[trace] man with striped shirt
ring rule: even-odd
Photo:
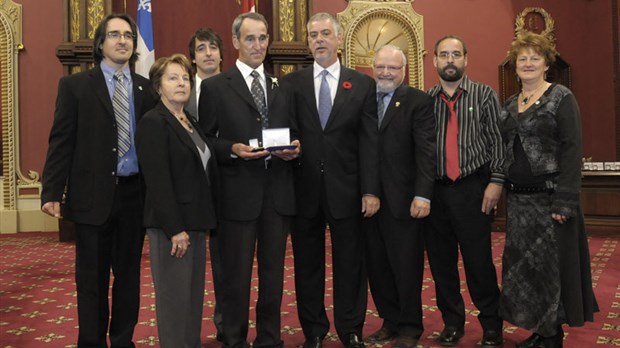
[[[437,178],[434,189],[433,204],[425,235],[428,258],[436,286],[437,301],[445,326],[437,341],[441,346],[456,346],[464,333],[465,315],[463,298],[460,293],[460,282],[458,268],[458,252],[460,248],[471,298],[480,312],[478,317],[484,332],[480,343],[482,347],[499,347],[503,346],[502,329],[502,319],[498,316],[499,294],[496,272],[491,253],[491,230],[492,212],[500,197],[503,188],[504,176],[502,170],[504,159],[504,151],[498,126],[499,104],[496,94],[489,86],[471,81],[464,74],[467,63],[467,46],[461,37],[447,35],[435,44],[434,63],[441,81],[428,92],[434,99],[437,128]]]

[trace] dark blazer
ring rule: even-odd
[[[431,199],[436,169],[436,142],[434,108],[433,99],[427,94],[417,89],[402,84],[396,89],[386,110],[384,118],[379,130],[381,183],[383,204],[389,204],[390,210],[395,217],[403,219],[410,217],[410,205],[415,195]]]
[[[306,68],[287,75],[284,79],[291,87],[294,93],[294,106],[295,124],[302,147],[302,152],[295,169],[299,214],[309,218],[316,216],[320,205],[320,186],[323,178],[330,210],[334,218],[352,217],[361,212],[361,194],[372,194],[379,196],[378,144],[376,88],[374,80],[366,75],[342,66],[336,95],[328,122],[323,130],[320,124],[314,88],[313,67]]]
[[[96,225],[103,224],[110,215],[116,186],[117,151],[117,128],[111,100],[101,68],[97,66],[89,71],[63,77],[59,83],[54,120],[50,134],[48,151],[42,178],[41,202],[62,201],[63,193],[67,185],[66,203],[63,207],[62,213],[64,217],[77,223]],[[147,79],[132,73],[136,125],[143,114],[155,106],[157,98]]]
[[[197,107],[196,92],[196,88],[195,84],[193,84],[190,93],[190,97],[188,101],[185,105],[185,110],[189,112],[190,115],[194,117],[195,121],[199,119]]]
[[[212,140],[219,166],[221,195],[218,203],[224,218],[239,221],[249,221],[257,219],[262,209],[265,179],[268,174],[278,183],[274,188],[275,208],[280,215],[295,215],[295,198],[292,167],[291,163],[272,156],[270,170],[265,170],[266,159],[246,160],[232,156],[232,144],[237,143],[248,144],[249,140],[255,138],[262,142],[262,128],[261,117],[246,83],[237,67],[233,66],[230,70],[205,80],[201,83],[201,92],[199,104],[199,123],[204,132]],[[282,82],[275,83],[271,76],[267,75],[266,91],[268,107],[269,128],[277,128],[290,127],[290,95]]]
[[[139,124],[136,134],[136,142],[140,165],[146,184],[146,193],[144,217],[145,227],[160,228],[169,238],[183,231],[207,231],[215,227],[216,221],[214,194],[216,172],[216,162],[213,156],[208,160],[206,173],[197,147],[187,132],[161,101],[156,107],[145,115]],[[212,154],[214,150],[208,143],[206,138],[195,122],[191,119],[194,129],[207,144]]]

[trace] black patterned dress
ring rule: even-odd
[[[552,84],[538,101],[523,113],[518,113],[517,96],[509,98],[500,117],[500,125],[507,152],[506,173],[511,183],[520,187],[549,187],[549,191],[531,192],[507,192],[507,212],[506,243],[503,255],[502,292],[500,303],[500,314],[506,321],[545,336],[551,336],[555,334],[559,325],[566,323],[572,326],[582,326],[584,322],[593,320],[593,313],[598,309],[592,288],[588,245],[579,198],[581,183],[581,134],[579,110],[573,94],[564,86]],[[551,218],[551,213],[558,213],[570,217],[566,223],[560,224]]]

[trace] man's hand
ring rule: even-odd
[[[178,258],[182,258],[186,254],[187,250],[190,246],[189,236],[187,232],[183,231],[171,237],[172,245],[170,255]]]
[[[425,201],[419,199],[415,199],[411,201],[410,210],[410,214],[412,218],[423,218],[427,217],[430,213],[431,204]]]
[[[232,147],[231,151],[237,156],[246,160],[258,159],[269,155],[269,152],[265,150],[253,152],[252,153],[253,147],[242,143],[234,143]]]
[[[61,218],[62,216],[61,215],[60,202],[47,202],[42,206],[41,211],[51,216],[57,218]]]
[[[486,188],[484,194],[481,210],[485,214],[489,215],[498,202],[503,190],[503,186],[499,184],[493,183],[489,183]]]
[[[294,159],[298,157],[301,151],[301,146],[299,140],[295,140],[291,142],[291,145],[295,145],[298,146],[294,149],[286,150],[280,150],[271,152],[271,154],[276,156],[280,158],[285,161],[293,160]]]
[[[364,215],[364,217],[371,217],[379,210],[380,206],[380,200],[378,197],[371,195],[366,195],[362,196],[362,210],[361,210]]]

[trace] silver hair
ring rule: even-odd
[[[268,30],[268,23],[264,16],[261,14],[253,12],[246,12],[248,13],[243,13],[237,16],[234,20],[232,26],[232,34],[239,40],[241,40],[240,35],[240,29],[242,24],[245,19],[250,19],[263,22]]]
[[[404,52],[400,47],[390,44],[383,46],[376,51],[374,55],[374,60],[376,61],[377,56],[382,50],[387,49],[399,52],[401,56],[403,64],[403,68],[407,66],[408,61],[406,56]]]
[[[308,20],[307,25],[307,32],[309,32],[311,23],[320,21],[325,20],[330,20],[335,30],[336,35],[337,35],[341,34],[342,28],[339,21],[338,21],[336,17],[331,14],[324,12],[320,12],[315,14]]]

